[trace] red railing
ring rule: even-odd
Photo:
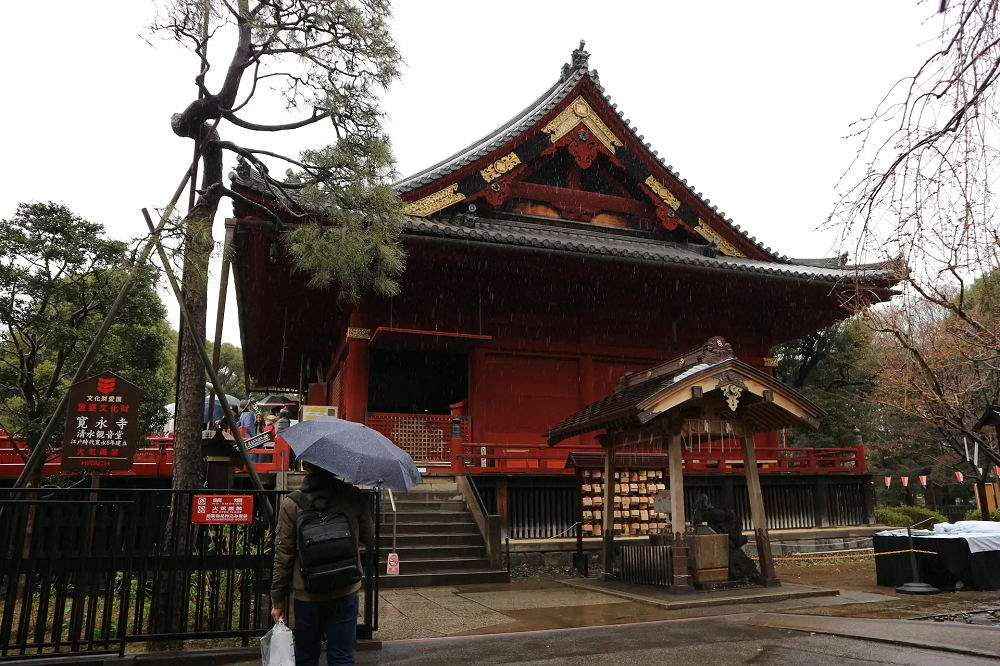
[[[579,447],[572,449],[550,447],[546,445],[488,444],[464,443],[458,448],[472,473],[515,473],[538,474],[573,473],[565,467],[569,453],[579,451]],[[848,448],[799,448],[755,447],[759,472],[767,474],[788,473],[814,474],[831,473],[867,473],[864,445]],[[695,475],[737,473],[745,469],[742,451],[728,449],[712,452],[684,450],[683,455],[685,473]],[[628,453],[640,456],[644,454],[665,455],[666,451],[651,451],[629,450]],[[602,449],[592,448],[588,452],[601,453]],[[461,472],[459,463],[453,471]]]
[[[573,473],[565,467],[569,452],[581,451],[581,447],[566,448],[537,444],[477,444],[469,441],[468,418],[461,418],[459,438],[452,438],[452,416],[417,416],[433,425],[436,438],[420,440],[433,442],[433,448],[415,449],[418,464],[435,463],[455,473],[465,473],[458,456],[464,457],[471,472],[478,474],[552,474]],[[846,448],[799,448],[757,447],[755,451],[760,472],[766,474],[790,473],[805,474],[840,473],[867,473],[864,446]],[[168,477],[172,474],[173,437],[148,437],[144,446],[137,450],[132,470],[111,473],[117,475],[153,477]],[[715,474],[738,473],[744,468],[742,453],[736,446],[714,451],[684,450],[685,474]],[[286,441],[279,435],[271,449],[255,449],[252,453],[262,455],[264,460],[254,463],[258,474],[272,473],[289,467],[290,451]],[[26,449],[11,442],[7,435],[0,435],[0,477],[17,477],[23,468]],[[61,472],[59,453],[54,451],[43,465],[43,476]],[[398,427],[401,420],[382,418],[371,422]],[[436,458],[420,460],[419,451],[433,452]],[[658,451],[628,451],[637,454],[663,454],[667,452]],[[373,415],[380,417],[412,417],[416,415]],[[602,449],[591,447],[582,450],[599,454]]]
[[[368,412],[366,416],[366,425],[382,434],[406,452],[419,464],[446,465],[451,467],[452,459],[453,419],[459,419],[460,439],[466,444],[470,439],[469,418],[447,415],[433,415],[377,412]]]
[[[132,469],[125,471],[114,471],[109,474],[124,476],[168,477],[172,475],[173,452],[173,436],[146,438],[145,444],[136,451]],[[255,468],[259,474],[266,474],[289,468],[290,450],[286,441],[279,435],[275,440],[273,448],[252,450],[251,453],[262,456],[263,460],[254,464]],[[0,435],[0,477],[18,477],[23,468],[27,452],[23,445],[11,441],[7,435]],[[61,472],[61,459],[59,451],[50,453],[43,466],[42,475],[47,476]],[[245,467],[236,470],[246,472]]]

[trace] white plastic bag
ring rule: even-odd
[[[261,639],[262,666],[294,666],[295,662],[294,656],[293,633],[282,619],[266,634]]]

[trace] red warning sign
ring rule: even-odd
[[[397,553],[390,553],[387,558],[387,575],[399,575],[399,561]]]
[[[246,524],[253,522],[253,497],[249,495],[195,495],[192,510],[192,522],[196,524]]]

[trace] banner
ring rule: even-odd
[[[884,479],[885,485],[887,488],[890,487],[892,479],[890,476],[885,476]]]
[[[962,483],[963,481],[963,475],[960,471],[956,471],[955,474],[959,482]]]
[[[904,487],[908,487],[908,485],[909,477],[905,477],[905,476],[901,478],[902,484]]]
[[[922,474],[919,478],[920,482],[923,487],[926,487],[927,483],[927,476]]]

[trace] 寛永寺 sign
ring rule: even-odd
[[[72,385],[69,390],[68,405],[61,463],[63,469],[73,471],[107,471],[131,469],[138,440],[138,414],[141,394],[139,388],[113,373],[104,373]]]

